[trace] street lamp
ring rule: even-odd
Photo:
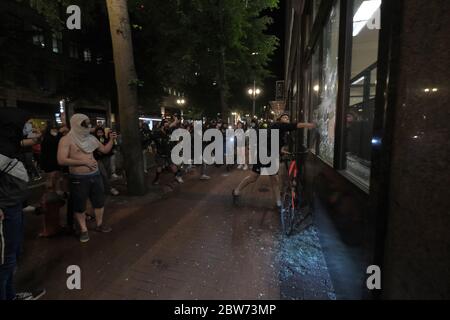
[[[183,98],[181,99],[179,99],[176,101],[179,106],[182,107],[186,104],[186,100]],[[183,110],[179,110],[181,111],[181,121],[184,122],[184,112]]]
[[[257,114],[256,113],[256,100],[258,96],[262,93],[262,90],[256,87],[256,81],[254,81],[253,88],[249,89],[248,92],[248,93],[251,97],[253,101],[253,115]]]

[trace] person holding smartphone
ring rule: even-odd
[[[70,179],[70,190],[74,214],[79,224],[81,230],[80,237],[80,242],[84,243],[89,241],[89,236],[86,221],[86,205],[88,198],[94,208],[97,226],[95,231],[103,233],[108,233],[113,230],[103,222],[105,198],[104,186],[97,161],[94,156],[95,151],[105,154],[110,153],[114,145],[114,141],[117,137],[115,132],[111,132],[109,142],[104,146],[97,138],[90,134],[92,126],[88,117],[82,114],[76,114],[70,120],[71,126],[71,130],[66,136],[61,139],[58,149],[58,161],[59,165],[69,167]]]

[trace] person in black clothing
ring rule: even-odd
[[[43,135],[43,140],[41,144],[41,167],[43,171],[47,174],[47,189],[56,192],[60,191],[59,189],[58,182],[61,177],[61,167],[58,165],[57,158],[58,145],[62,135],[56,127],[49,121]]]
[[[290,118],[288,114],[283,114],[278,120],[277,122],[269,126],[269,130],[280,130],[279,135],[280,143],[279,141],[280,153],[282,148],[286,145],[287,134],[292,131],[294,131],[297,129],[312,129],[316,127],[315,124],[309,123],[290,123]],[[258,160],[257,164],[253,165],[252,173],[248,176],[242,180],[238,187],[232,191],[233,199],[235,204],[239,198],[242,191],[250,185],[257,182],[261,174],[263,168],[270,167],[271,164],[265,165],[261,164],[258,156]],[[281,206],[281,198],[278,174],[271,176],[272,184],[275,190],[274,189],[275,194],[277,207]],[[267,147],[270,149],[270,142]],[[269,136],[269,142],[270,140],[270,134]],[[258,150],[259,153],[259,147]]]
[[[150,145],[151,141],[151,137],[152,133],[149,128],[147,124],[142,120],[140,120],[139,123],[140,136],[141,140],[143,158],[144,166],[144,172],[148,174],[148,163],[147,159],[148,149]]]
[[[118,196],[120,194],[119,191],[111,186],[110,181],[112,173],[111,166],[111,158],[113,154],[113,148],[108,154],[104,154],[98,151],[95,151],[94,154],[95,159],[98,161],[99,170],[102,177],[105,193],[106,195],[110,194],[114,196]],[[110,140],[105,131],[104,127],[97,127],[94,132],[95,137],[104,145],[108,144]]]
[[[181,184],[184,182],[181,176],[181,172],[177,166],[171,162],[171,157],[172,143],[170,140],[170,136],[171,134],[179,124],[179,120],[175,117],[173,121],[170,124],[168,121],[164,120],[159,129],[155,130],[152,134],[151,139],[155,145],[156,151],[156,165],[157,163],[156,175],[153,181],[153,185],[158,185],[160,181],[160,176],[165,168],[169,167],[172,172],[175,176],[176,181]]]

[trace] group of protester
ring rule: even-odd
[[[173,148],[177,142],[171,141],[171,135],[175,129],[184,129],[188,131],[193,138],[194,132],[194,123],[189,121],[183,123],[176,117],[165,119],[161,122],[155,125],[152,131],[144,121],[140,121],[141,142],[143,147],[144,167],[144,171],[148,173],[149,164],[147,159],[149,154],[153,154],[156,169],[155,176],[153,180],[153,185],[159,185],[161,174],[166,171],[173,175],[175,180],[180,184],[184,183],[183,175],[188,172],[194,167],[194,163],[193,159],[188,163],[181,165],[174,164],[171,159],[171,153]],[[230,125],[220,120],[210,120],[202,123],[202,131],[209,129],[217,129],[222,132],[223,138],[224,154],[226,154],[227,144],[231,142],[226,141],[226,129],[240,129],[247,130],[247,124],[243,122],[239,122],[235,125]],[[210,180],[211,178],[207,173],[207,164],[200,165],[200,180]],[[246,147],[237,147],[235,155],[240,155],[245,160]],[[245,171],[249,169],[248,163],[237,165],[237,169]],[[194,146],[192,143],[192,154],[194,154]],[[207,145],[203,142],[203,148]],[[226,170],[230,170],[229,165]]]
[[[174,179],[181,184],[184,182],[182,176],[193,167],[193,159],[186,167],[175,165],[171,160],[171,151],[177,142],[171,141],[171,135],[173,131],[180,128],[185,129],[194,135],[194,124],[190,122],[181,123],[177,117],[164,120],[152,130],[142,121],[140,122],[141,136],[144,157],[146,160],[146,153],[150,150],[155,155],[156,165],[156,174],[152,184],[159,184],[160,176],[164,169],[168,169],[169,172],[174,175]],[[202,131],[209,129],[217,129],[222,132],[223,140],[224,156],[227,157],[227,150],[231,142],[235,158],[245,159],[245,162],[237,165],[237,169],[247,171],[249,168],[248,159],[249,161],[248,152],[249,142],[247,138],[243,145],[237,144],[235,139],[228,141],[226,131],[229,129],[241,129],[245,132],[251,128],[256,130],[260,129],[279,130],[279,138],[280,154],[283,154],[282,148],[289,145],[290,132],[300,129],[313,129],[316,125],[309,123],[291,123],[289,114],[285,113],[280,116],[276,122],[269,123],[262,121],[252,120],[248,122],[238,122],[234,126],[218,120],[202,122]],[[258,162],[252,166],[252,172],[244,179],[240,183],[232,192],[234,202],[237,202],[243,190],[258,180],[264,168],[269,166],[260,163],[258,158]],[[281,207],[280,190],[280,183],[278,174],[270,175],[276,198],[276,206]],[[207,180],[212,179],[206,174],[207,168],[207,164],[201,164],[200,180]],[[144,161],[145,171],[147,172],[148,163]],[[227,172],[230,170],[230,165],[226,165]],[[203,149],[206,143],[204,141]]]
[[[46,200],[57,197],[61,201],[68,200],[67,225],[69,229],[78,227],[80,242],[87,242],[89,238],[86,222],[86,207],[89,199],[95,214],[96,231],[102,233],[111,232],[111,228],[102,221],[106,194],[118,195],[118,191],[110,186],[113,164],[113,154],[117,135],[113,132],[106,134],[103,127],[93,128],[88,117],[81,114],[74,115],[70,122],[70,130],[65,126],[58,127],[50,121],[42,132],[35,129],[26,112],[17,108],[0,108],[0,300],[35,300],[45,294],[45,290],[18,293],[14,291],[13,280],[18,257],[22,249],[24,226],[24,207],[32,208],[37,212],[40,208],[27,207],[30,194],[29,183],[34,180],[38,180],[45,176],[45,191],[43,196]],[[33,157],[33,150],[39,150],[39,160]],[[74,226],[74,217],[78,225]]]
[[[26,113],[16,108],[0,108],[0,300],[26,300],[37,299],[45,294],[45,290],[20,293],[14,291],[13,280],[19,254],[21,250],[23,237],[23,209],[27,204],[30,179],[38,179],[41,174],[34,163],[38,163],[46,178],[46,196],[50,194],[67,199],[67,225],[69,229],[78,228],[80,243],[90,241],[86,218],[90,216],[96,223],[94,230],[100,233],[110,233],[112,228],[103,222],[106,195],[116,195],[120,193],[110,183],[115,172],[116,164],[115,156],[118,146],[116,133],[103,127],[93,127],[89,118],[82,114],[74,114],[70,120],[70,130],[65,126],[58,127],[49,122],[42,134],[33,129]],[[176,143],[170,139],[174,130],[182,128],[194,135],[194,123],[181,121],[176,117],[165,119],[151,130],[143,121],[139,123],[144,161],[144,170],[148,174],[149,164],[146,159],[149,152],[154,155],[155,165],[153,184],[158,185],[165,169],[180,184],[184,183],[183,174],[194,168],[194,162],[177,165],[171,160],[171,152]],[[247,123],[240,122],[233,126],[219,120],[203,123],[203,130],[214,128],[222,132],[225,157],[228,144],[226,129],[239,129],[258,128],[261,124],[254,121]],[[314,128],[312,124],[290,124],[288,115],[283,115],[278,122],[270,125],[262,124],[266,128],[280,129],[280,147],[286,144],[284,140],[288,132],[302,128]],[[244,179],[232,193],[235,201],[248,185],[257,181],[264,165],[258,163],[253,166],[252,173]],[[212,179],[207,174],[207,164],[200,164],[200,180]],[[235,153],[245,160],[248,145],[237,146]],[[33,148],[39,151],[39,158],[34,160],[30,152]],[[88,200],[92,207],[94,215],[87,215]],[[249,164],[239,164],[238,169],[249,170]],[[230,171],[230,165],[225,166]]]

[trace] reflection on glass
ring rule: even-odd
[[[369,23],[375,16],[379,14],[379,8],[381,4],[381,0],[355,0],[353,10],[354,17],[353,30],[353,34],[352,55],[349,103],[346,112],[346,171],[355,179],[368,188],[370,179],[371,157],[372,140],[376,89],[377,61],[379,34],[378,28],[372,28]]]
[[[303,101],[305,114],[304,115],[304,120],[305,122],[309,120],[310,112],[310,101],[308,98],[310,95],[310,85],[311,69],[311,65],[309,64],[305,71],[303,75],[303,88],[305,96]],[[304,129],[303,144],[304,146],[308,146],[308,138],[310,133],[308,129]]]
[[[379,9],[381,5],[381,0],[367,0],[363,1],[356,1],[357,7],[355,7],[354,15],[353,20],[353,35],[354,37],[358,36],[361,31],[366,27],[374,28],[379,27],[376,25],[379,20]]]
[[[316,120],[318,113],[316,110],[318,109],[320,102],[320,89],[321,85],[320,80],[321,82],[320,73],[321,69],[320,62],[320,50],[319,46],[317,46],[312,56],[312,70],[310,88],[310,104],[311,112],[310,116],[312,121]],[[312,135],[311,133],[310,137],[310,141],[309,145],[311,149],[312,153],[316,154],[316,146],[318,139],[316,134]]]
[[[339,1],[337,1],[330,14],[327,23],[323,29],[322,46],[322,55],[318,54],[319,49],[314,53],[313,60],[312,106],[312,112],[311,116],[312,120],[317,126],[317,133],[313,145],[320,158],[329,164],[333,166],[334,154],[336,112],[336,103],[338,88],[338,56],[339,34]]]
[[[313,0],[313,16],[314,20],[315,20],[319,11],[320,6],[321,2],[321,0]]]

